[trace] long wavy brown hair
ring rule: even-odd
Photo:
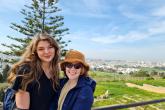
[[[16,78],[17,73],[16,72],[20,66],[25,64],[29,64],[30,68],[30,72],[27,74],[20,75],[22,76],[21,89],[26,90],[27,87],[29,83],[33,82],[31,81],[36,81],[39,85],[40,88],[40,84],[38,80],[38,79],[41,75],[42,72],[43,74],[42,63],[37,54],[37,46],[40,41],[48,41],[52,47],[53,46],[55,49],[55,55],[53,59],[50,63],[50,70],[51,78],[50,78],[53,84],[54,91],[57,86],[58,86],[59,74],[59,66],[58,64],[60,56],[59,52],[60,50],[58,44],[54,39],[53,37],[46,33],[39,33],[35,35],[28,46],[27,47],[25,51],[22,56],[21,60],[14,64],[8,77],[8,79],[7,77],[9,83],[13,83]]]

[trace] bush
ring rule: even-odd
[[[163,76],[162,79],[165,79],[165,76]]]
[[[139,70],[139,71],[133,74],[132,75],[132,76],[139,77],[149,77],[150,76],[147,71],[143,70]]]
[[[3,82],[7,82],[6,81],[8,75],[9,69],[10,71],[10,67],[7,63],[6,65],[4,65],[2,73],[3,77]]]
[[[96,73],[94,71],[90,71],[89,74],[91,77],[96,77]]]
[[[154,78],[153,77],[150,77],[146,78],[146,80],[154,80]]]
[[[4,94],[4,90],[10,85],[6,83],[0,83],[0,102],[4,101],[3,100]]]
[[[4,82],[3,81],[3,76],[0,72],[0,83]]]

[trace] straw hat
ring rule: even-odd
[[[84,54],[76,50],[70,50],[66,53],[65,58],[64,60],[60,62],[61,70],[65,70],[64,64],[67,62],[78,62],[82,63],[87,70],[88,72],[89,68],[89,65],[85,62],[85,58]]]

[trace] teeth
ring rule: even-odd
[[[72,75],[77,73],[75,73],[73,72],[68,72]]]

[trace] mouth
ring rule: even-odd
[[[48,56],[43,56],[46,58],[50,58],[52,56],[50,55]]]
[[[69,72],[70,75],[75,75],[77,73],[75,72]]]

